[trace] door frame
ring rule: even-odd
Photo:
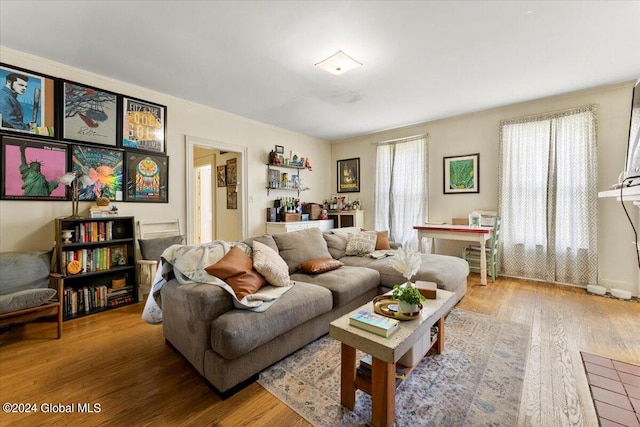
[[[234,152],[239,154],[239,173],[237,186],[240,211],[240,240],[245,240],[248,227],[248,197],[246,184],[248,181],[248,147],[189,135],[185,135],[186,163],[186,234],[187,244],[191,244],[194,242],[196,218],[195,209],[190,209],[190,207],[195,206],[195,199],[194,188],[195,178],[194,149],[196,146],[223,151]]]

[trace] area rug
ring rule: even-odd
[[[440,355],[430,355],[424,358],[400,385],[396,394],[396,426],[516,426],[521,397],[530,337],[529,326],[454,308],[445,320],[445,352]],[[340,405],[340,342],[324,336],[262,372],[258,383],[314,426],[367,426],[371,418],[371,398],[365,393],[357,390],[355,411],[350,411]],[[357,351],[357,358],[363,357],[363,352]]]

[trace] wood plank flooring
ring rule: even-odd
[[[152,426],[309,426],[307,422],[255,383],[225,401],[219,399],[185,360],[165,344],[161,327],[146,324],[140,318],[142,303],[64,323],[63,339],[57,341],[55,323],[39,323],[13,326],[10,331],[0,334],[0,402],[36,404],[37,413],[0,413],[0,426],[63,425],[86,426],[104,425]],[[640,363],[640,304],[589,295],[582,289],[521,280],[501,279],[486,286],[479,285],[479,275],[470,275],[468,293],[457,307],[531,325],[532,333],[522,402],[518,426],[598,426],[580,355],[582,351],[636,364]],[[56,404],[73,405],[74,413],[42,412],[49,404],[54,411]],[[79,413],[77,403],[100,404],[99,412]]]

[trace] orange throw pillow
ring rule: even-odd
[[[242,300],[245,296],[253,294],[266,284],[265,278],[256,271],[253,267],[252,259],[242,250],[235,245],[225,256],[216,263],[205,268],[206,273],[224,280],[234,291],[239,301]]]
[[[375,250],[390,250],[391,248],[389,242],[389,240],[388,231],[377,231],[377,237]]]
[[[298,265],[297,269],[301,270],[306,273],[313,274],[318,274],[333,270],[338,268],[344,265],[341,261],[330,258],[318,258],[320,259],[315,259],[304,262]]]

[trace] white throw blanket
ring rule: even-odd
[[[157,324],[162,322],[162,315],[160,293],[171,271],[180,284],[190,284],[194,283],[216,285],[226,290],[232,296],[235,308],[263,312],[269,307],[282,295],[288,291],[293,286],[277,287],[269,285],[264,286],[256,293],[246,296],[242,300],[238,299],[232,288],[222,280],[207,273],[205,268],[216,263],[226,255],[233,246],[237,246],[251,256],[252,249],[243,243],[231,243],[219,240],[195,246],[183,245],[172,245],[162,253],[162,260],[158,268],[151,291],[147,299],[142,315],[142,319],[151,324]]]

